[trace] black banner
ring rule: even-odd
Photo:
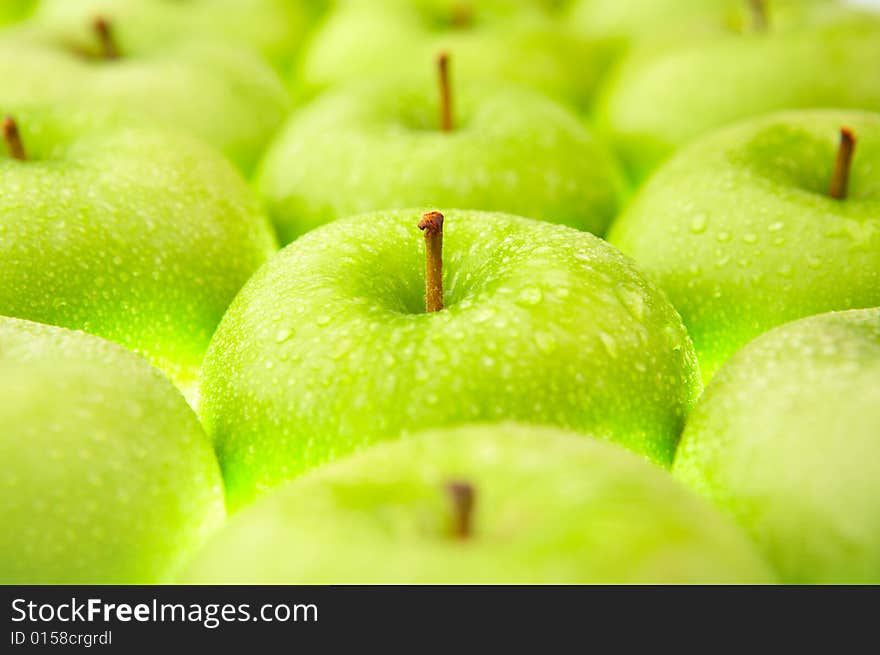
[[[880,588],[702,587],[100,587],[74,586],[70,587],[0,587],[6,630],[0,642],[0,652],[59,652],[70,649],[128,653],[160,649],[176,652],[185,648],[249,649],[258,652],[291,652],[305,646],[320,648],[320,653],[351,645],[416,652],[441,648],[471,653],[477,645],[528,647],[544,652],[567,650],[611,652],[644,647],[709,650],[738,643],[757,648],[774,635],[790,645],[802,640],[817,648],[824,640],[831,647],[873,644]],[[610,639],[616,647],[606,649]]]

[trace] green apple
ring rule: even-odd
[[[682,38],[705,36],[712,32],[719,35],[785,27],[794,19],[798,19],[813,10],[813,5],[833,6],[839,3],[832,0],[575,0],[567,7],[566,18],[574,31],[590,36],[616,40],[623,48],[641,45],[645,42],[655,43],[662,42],[669,44]]]
[[[721,515],[662,472],[615,446],[549,427],[494,424],[430,431],[396,443],[384,444],[299,479],[238,514],[185,569],[183,582],[201,584],[372,584],[765,583],[774,581],[771,572],[745,536]]]
[[[0,462],[0,584],[146,584],[170,581],[178,569],[223,521],[225,514],[222,481],[214,452],[194,413],[171,383],[139,357],[95,336],[0,316]]]
[[[56,31],[39,26],[24,27],[0,37],[0,106],[5,113],[14,113],[29,107],[68,107],[80,113],[92,112],[99,127],[110,122],[147,123],[190,132],[223,152],[246,173],[251,169],[269,138],[285,118],[288,108],[288,94],[277,74],[254,53],[246,49],[218,43],[195,41],[163,44],[141,49],[116,36],[121,24],[105,22],[106,32],[94,29],[100,23],[87,23],[78,29]],[[102,34],[110,34],[103,42]]]
[[[635,179],[644,177],[678,147],[713,129],[741,119],[779,110],[833,107],[877,110],[880,106],[880,76],[872,74],[880,55],[880,16],[820,5],[809,15],[788,25],[729,35],[711,34],[701,39],[681,39],[678,47],[661,46],[639,50],[623,63],[598,104],[602,127],[611,136]]]
[[[562,426],[617,441],[661,464],[670,464],[683,421],[701,388],[692,346],[675,309],[627,258],[595,236],[568,227],[506,215],[471,211],[444,211],[446,241],[443,258],[444,310],[426,312],[426,263],[420,242],[418,210],[395,210],[340,220],[312,231],[282,250],[247,283],[230,307],[212,341],[203,367],[201,416],[218,452],[231,507],[239,508],[260,493],[315,466],[381,440],[397,438],[402,432],[474,421],[516,420]]]
[[[390,80],[367,82],[326,94],[292,116],[269,148],[257,176],[257,186],[283,243],[330,220],[366,211],[433,204],[507,212],[554,221],[601,234],[618,210],[623,186],[622,172],[605,148],[591,136],[578,118],[564,107],[532,91],[513,87],[453,85],[453,129],[441,130],[441,103],[434,85],[409,85]],[[430,67],[423,77],[431,79]]]
[[[675,474],[734,518],[748,531],[784,582],[816,584],[833,583],[880,584],[880,392],[880,308],[817,315],[781,326],[751,342],[720,370],[689,419],[675,462]]]
[[[154,49],[157,45],[204,38],[217,39],[253,47],[278,68],[287,68],[292,55],[301,44],[311,20],[313,2],[306,0],[41,0],[33,21],[74,32],[98,15],[106,16],[118,24],[121,40],[134,50]]]
[[[421,79],[439,51],[449,51],[458,63],[457,76],[467,82],[513,82],[534,88],[582,108],[591,101],[601,76],[609,62],[603,45],[572,35],[535,3],[486,2],[482,0],[349,0],[337,5],[314,34],[300,64],[297,79],[306,92],[360,79],[389,74],[412,81]]]
[[[684,149],[654,175],[610,231],[609,240],[636,259],[658,282],[678,308],[694,342],[705,380],[728,358],[751,338],[781,323],[821,312],[880,305],[880,186],[877,173],[880,168],[880,116],[871,112],[815,111],[779,113],[721,130]],[[852,164],[847,199],[836,199],[829,194],[840,130],[843,125],[853,129],[859,141]]]
[[[133,129],[81,131],[75,114],[60,109],[56,112],[23,112],[16,116],[26,159],[21,161],[0,152],[0,314],[89,331],[138,351],[169,374],[191,396],[200,362],[214,329],[239,288],[277,247],[269,224],[239,173],[215,151],[184,135]]]

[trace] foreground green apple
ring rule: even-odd
[[[312,467],[379,440],[396,438],[403,432],[470,421],[510,419],[564,426],[619,442],[663,465],[671,461],[681,426],[701,387],[691,344],[675,310],[629,261],[599,238],[570,228],[506,215],[454,210],[446,213],[442,298],[444,310],[426,312],[425,266],[417,210],[397,210],[340,220],[310,232],[283,250],[248,282],[231,306],[211,343],[203,371],[201,416],[220,456],[230,504],[237,508],[265,490]]]
[[[223,521],[225,512],[220,471],[209,442],[190,408],[171,384],[140,358],[98,337],[0,316],[0,502],[0,584],[146,584],[170,581],[179,567]]]
[[[822,5],[790,26],[770,26],[763,30],[725,36],[710,32],[705,38],[679,40],[677,48],[664,45],[635,52],[621,68],[598,105],[604,129],[613,139],[635,178],[643,177],[677,148],[710,130],[738,120],[778,110],[832,107],[880,110],[880,76],[874,74],[875,63],[880,60],[880,16]]]
[[[6,125],[8,154],[0,151],[0,314],[85,330],[139,351],[167,373],[191,395],[199,365],[213,331],[238,289],[275,249],[274,235],[241,177],[219,154],[186,136],[136,130],[80,132],[75,114],[61,110],[57,112],[26,112],[17,115],[24,160],[15,159],[9,120]]]
[[[773,577],[744,535],[663,473],[617,447],[553,428],[495,424],[424,433],[398,443],[384,444],[300,479],[239,514],[190,565],[182,581],[200,584],[386,584],[601,583],[765,583]]]
[[[823,311],[880,306],[880,115],[865,112],[813,111],[776,114],[717,132],[681,152],[656,173],[611,230],[609,240],[636,259],[659,282],[679,311],[695,344],[705,380],[731,355],[751,338],[781,323]],[[851,127],[858,141],[849,176],[848,194],[841,200],[830,195],[840,128]]]
[[[388,74],[413,82],[421,79],[439,51],[449,51],[459,64],[457,75],[465,83],[500,82],[516,83],[537,89],[560,100],[582,108],[590,102],[609,59],[602,46],[570,34],[535,2],[499,2],[482,0],[348,0],[337,5],[313,36],[304,54],[297,77],[306,90],[323,89],[346,82]]]
[[[152,0],[42,0],[33,21],[56,28],[74,30],[89,23],[97,14],[107,17],[119,25],[122,41],[137,50],[198,38],[217,39],[253,47],[277,67],[286,68],[294,51],[300,46],[311,19],[311,0]]]
[[[746,528],[786,583],[880,583],[880,351],[880,308],[812,316],[778,328],[749,344],[718,373],[689,420],[675,462],[675,475],[715,502]]]
[[[126,33],[122,24],[89,21],[78,28],[56,31],[41,26],[24,28],[5,34],[0,40],[0,108],[10,114],[32,107],[64,107],[94,116],[93,124],[102,127],[112,122],[148,123],[190,132],[220,150],[244,171],[250,171],[272,133],[277,129],[288,111],[288,96],[281,79],[255,53],[223,44],[194,41],[139,47],[116,35]]]
[[[623,184],[618,165],[572,112],[529,90],[494,86],[452,88],[452,125],[445,131],[441,124],[441,100],[434,86],[372,81],[326,95],[294,115],[273,142],[258,173],[258,187],[283,242],[331,220],[365,211],[435,204],[506,212],[554,221],[601,234],[618,210]],[[431,79],[431,68],[425,68],[425,82]]]

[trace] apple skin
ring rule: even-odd
[[[0,155],[0,314],[84,330],[119,343],[141,353],[170,376],[193,399],[196,374],[209,341],[226,308],[244,282],[277,248],[270,225],[238,172],[215,151],[186,136],[125,128],[92,132],[81,130],[76,114],[62,109],[46,112],[23,112],[16,115],[29,161],[22,162]]]
[[[673,468],[677,477],[717,504],[747,530],[786,583],[827,584],[880,584],[880,353],[880,308],[816,315],[777,328],[748,344],[719,371],[688,421]]]
[[[628,260],[598,237],[563,226],[501,214],[456,210],[444,211],[445,310],[425,314],[424,239],[417,227],[421,210],[395,210],[339,220],[308,233],[280,252],[246,284],[227,312],[212,341],[203,366],[200,415],[216,446],[226,482],[229,506],[237,509],[259,494],[311,468],[365,446],[415,430],[476,421],[514,420],[557,425],[622,443],[658,463],[669,465],[686,415],[702,389],[691,343],[673,306]]]
[[[795,26],[766,33],[745,33],[723,38],[716,34],[703,39],[682,39],[678,48],[647,48],[634,53],[621,65],[596,105],[601,130],[613,140],[633,179],[641,180],[679,147],[714,129],[743,119],[780,110],[831,107],[845,109],[880,109],[880,76],[873,74],[874,65],[880,58],[880,18],[875,14],[837,9],[818,12],[813,20],[797,21]]]
[[[468,83],[512,83],[532,88],[579,108],[586,108],[592,101],[602,76],[610,63],[610,56],[603,44],[571,34],[536,3],[421,1],[404,0],[377,2],[373,0],[348,0],[332,9],[312,35],[294,76],[301,93],[308,95],[332,87],[381,74],[390,74],[411,82],[421,80],[425,71],[431,70],[438,51],[448,51],[453,59],[456,79]],[[453,17],[465,6],[472,15],[471,24],[457,27]]]
[[[25,18],[33,11],[35,4],[34,0],[3,0],[0,3],[0,28],[9,24],[12,24]]]
[[[221,151],[245,173],[250,173],[265,145],[287,115],[290,100],[281,78],[252,51],[223,44],[199,41],[163,45],[143,50],[130,49],[126,40],[118,40],[122,58],[115,60],[103,60],[76,52],[77,47],[93,52],[98,45],[87,24],[77,30],[55,32],[29,24],[0,37],[0,102],[4,112],[13,114],[32,107],[64,107],[78,114],[93,113],[96,127],[111,123],[144,124],[191,133]]]
[[[512,213],[564,223],[602,235],[619,208],[624,187],[622,172],[606,148],[591,136],[578,117],[565,108],[533,91],[510,87],[455,88],[453,132],[440,130],[440,102],[435,84],[414,86],[390,81],[365,83],[327,94],[293,115],[268,149],[257,177],[258,188],[283,243],[315,227],[337,218],[374,210],[436,204]]]
[[[671,44],[683,38],[705,36],[710,33],[731,36],[730,32],[747,32],[754,29],[754,16],[747,0],[574,0],[564,11],[564,18],[574,31],[590,36],[616,40],[623,48],[642,46],[645,42]],[[765,3],[766,20],[770,29],[776,31],[810,15],[819,7],[821,11],[838,11],[839,4],[833,0],[774,0]]]
[[[678,309],[693,340],[705,381],[742,345],[772,327],[797,318],[828,311],[880,306],[880,186],[877,173],[880,168],[880,115],[866,112],[816,110],[775,114],[718,131],[680,152],[652,177],[611,229],[608,240],[630,255],[656,279]],[[848,198],[841,201],[827,195],[842,125],[854,129],[858,140],[850,177]]]
[[[182,2],[175,0],[41,0],[33,21],[44,25],[74,32],[89,24],[98,15],[106,17],[119,27],[119,35],[123,41],[138,50],[154,47],[158,45],[198,39],[221,39],[228,43],[244,45],[253,48],[277,68],[284,70],[288,69],[293,54],[302,42],[312,19],[312,2],[305,0],[189,0]]]
[[[423,584],[770,583],[774,577],[749,541],[735,526],[664,473],[618,447],[551,427],[493,424],[424,432],[402,441],[384,444],[298,479],[237,515],[186,568],[181,581],[192,584]],[[475,490],[472,536],[462,540],[450,533],[453,510],[445,485],[452,481],[467,481]]]
[[[194,413],[171,383],[139,357],[118,346],[83,333],[0,316],[0,462],[0,584],[149,584],[171,581],[178,569],[225,520],[222,480],[214,452]]]

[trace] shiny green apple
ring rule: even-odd
[[[820,312],[880,306],[880,114],[837,110],[777,113],[713,133],[680,152],[653,176],[609,232],[610,241],[635,258],[641,266],[657,280],[680,312],[695,345],[705,380],[728,358],[750,339],[781,323]],[[850,127],[857,137],[846,199],[831,197],[830,191],[842,127]]]
[[[52,112],[23,112],[15,115],[26,160],[11,158],[0,145],[0,314],[89,331],[142,353],[193,397],[195,380],[207,344],[226,308],[243,283],[277,248],[270,225],[238,172],[216,152],[187,136],[134,129],[86,130],[73,111],[59,110]]]
[[[880,308],[817,315],[781,326],[751,342],[720,370],[689,419],[675,460],[674,473],[733,517],[746,529],[785,582],[815,584],[880,584],[880,340]]]
[[[725,35],[712,30],[702,38],[679,39],[675,47],[665,43],[633,52],[619,69],[598,103],[597,111],[603,130],[612,138],[634,178],[642,179],[678,148],[706,132],[739,120],[780,110],[817,108],[880,109],[880,76],[874,74],[875,63],[880,59],[880,15],[810,2],[811,11],[788,25],[771,24],[765,29]]]
[[[289,98],[281,78],[251,50],[222,43],[196,40],[140,46],[127,40],[124,22],[107,22],[103,31],[90,21],[74,27],[54,29],[34,22],[0,36],[0,107],[4,113],[15,113],[31,107],[64,107],[79,114],[92,113],[96,128],[112,123],[147,124],[189,132],[223,152],[243,171],[249,173],[269,139],[288,113]]]
[[[441,129],[441,103],[432,66],[425,67],[423,84],[411,85],[394,80],[366,82],[325,95],[293,115],[272,143],[257,175],[257,186],[283,242],[331,220],[367,211],[434,204],[506,212],[563,223],[601,235],[620,207],[624,183],[618,164],[570,110],[530,90],[494,85],[469,86],[455,83],[458,60],[451,60],[453,126],[448,132]]]
[[[219,467],[209,441],[192,410],[172,384],[138,356],[92,335],[0,316],[0,509],[0,584],[151,584],[171,581],[180,567],[225,520],[224,497]]]
[[[479,0],[348,0],[337,4],[314,33],[300,63],[296,77],[305,92],[324,89],[344,83],[388,74],[411,81],[420,81],[439,51],[448,51],[458,63],[457,77],[468,83],[498,82],[515,83],[533,88],[578,107],[588,106],[610,59],[602,44],[572,34],[536,2],[500,2]]]
[[[684,419],[701,389],[692,346],[675,309],[627,258],[595,236],[568,227],[501,214],[456,210],[444,211],[443,294],[445,309],[426,312],[425,262],[418,210],[395,210],[339,220],[308,233],[281,251],[246,284],[227,312],[212,341],[203,368],[200,415],[218,451],[231,507],[239,508],[259,494],[311,468],[381,440],[397,438],[402,432],[475,421],[517,420],[562,426],[617,441],[662,465],[670,463]]]
[[[383,444],[299,479],[238,514],[191,563],[181,580],[198,584],[366,584],[766,583],[774,580],[765,563],[735,526],[664,473],[618,447],[558,429],[502,423],[428,432],[398,442]]]
[[[33,21],[47,26],[75,31],[99,15],[106,16],[118,24],[121,40],[136,50],[154,48],[160,44],[172,44],[195,39],[221,40],[254,48],[276,67],[286,69],[290,64],[291,56],[301,45],[312,18],[315,2],[311,0],[41,0]]]

